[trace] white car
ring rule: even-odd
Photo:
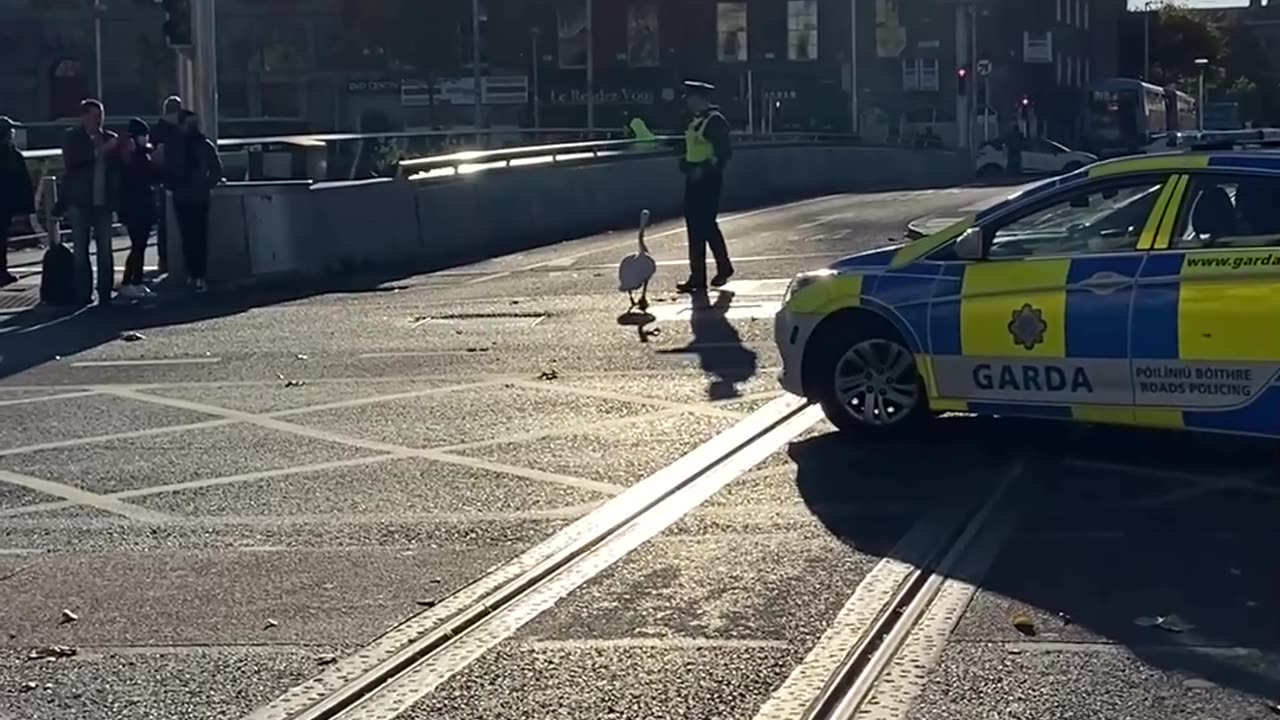
[[[1098,157],[1089,153],[1072,150],[1060,144],[1043,138],[1035,137],[1026,139],[1022,153],[1022,170],[1023,174],[1054,175],[1072,172],[1097,161]],[[978,178],[991,178],[1006,174],[1007,154],[1004,140],[992,140],[984,143],[979,147],[975,165]]]

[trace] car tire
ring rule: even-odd
[[[989,179],[997,177],[1003,174],[1003,169],[1001,166],[994,164],[987,164],[980,167],[977,172],[977,177],[980,179]]]
[[[1063,167],[1063,174],[1069,174],[1081,169],[1085,165],[1078,161],[1071,161]]]
[[[916,366],[915,355],[897,330],[887,322],[876,317],[863,315],[841,319],[810,341],[816,353],[805,365],[805,387],[810,398],[821,405],[828,420],[843,432],[852,436],[885,438],[908,435],[919,430],[922,424],[932,417],[925,385]]]

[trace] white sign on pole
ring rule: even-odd
[[[977,62],[976,67],[976,71],[979,76],[989,76],[992,70],[992,62],[988,59],[982,59]]]

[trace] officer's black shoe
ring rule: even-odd
[[[691,294],[705,292],[707,288],[705,281],[696,281],[692,279],[677,284],[676,288],[679,293]]]
[[[734,274],[734,270],[731,268],[726,271],[717,272],[710,282],[711,286],[717,288],[722,287],[727,284],[729,280]]]

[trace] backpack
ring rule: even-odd
[[[74,269],[74,259],[71,250],[61,243],[56,243],[47,249],[43,257],[40,293],[40,297],[43,303],[58,306],[74,305],[76,299]]]

